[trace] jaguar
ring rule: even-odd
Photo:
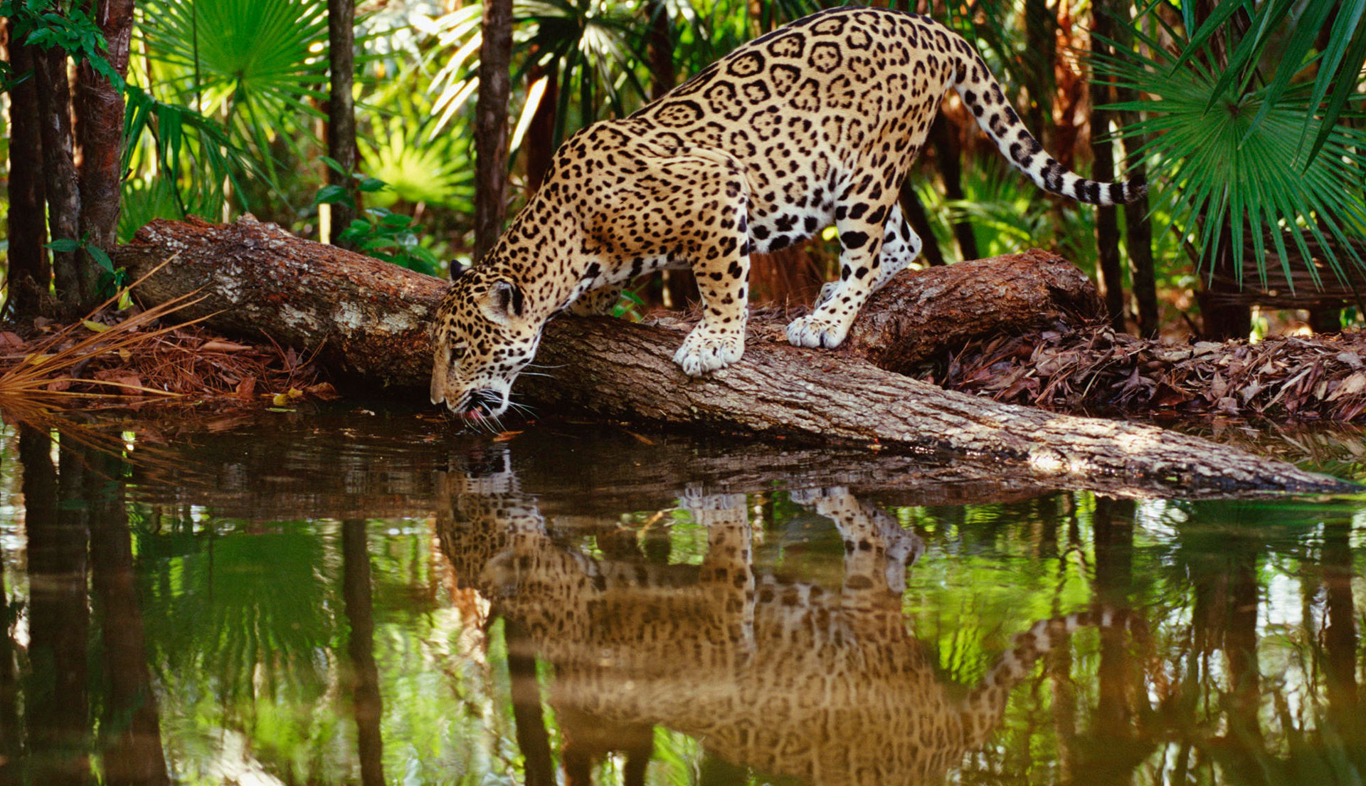
[[[985,63],[966,40],[928,17],[886,9],[845,7],[822,11],[777,29],[734,50],[664,96],[625,118],[597,122],[576,133],[558,149],[543,183],[489,253],[472,269],[458,268],[432,322],[434,354],[431,400],[468,419],[497,416],[507,410],[512,383],[536,353],[546,321],[558,312],[605,313],[632,279],[662,268],[690,268],[698,284],[702,317],[672,358],[686,375],[697,377],[734,363],[744,352],[750,254],[776,251],[835,226],[840,246],[840,278],[823,288],[813,310],[790,323],[785,335],[796,346],[834,348],[842,342],[868,297],[916,259],[922,243],[898,208],[898,194],[947,92],[952,88],[1008,161],[1043,190],[1100,206],[1131,202],[1147,191],[1140,181],[1103,183],[1079,177],[1048,155],[1020,119]]]

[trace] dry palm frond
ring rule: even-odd
[[[95,328],[93,317],[98,310],[81,322],[64,327],[23,355],[21,361],[0,374],[0,399],[12,397],[51,398],[89,397],[103,395],[96,392],[69,391],[60,384],[78,381],[70,373],[80,365],[102,355],[140,350],[157,338],[179,329],[176,325],[166,326],[143,332],[163,318],[202,299],[187,295],[150,308],[104,329]],[[171,397],[179,394],[113,380],[87,379],[80,382],[108,389],[115,393]],[[82,330],[89,335],[80,336]]]
[[[156,400],[198,402],[211,399],[237,404],[270,402],[286,395],[292,400],[307,392],[325,398],[332,394],[331,386],[319,381],[319,370],[291,349],[237,343],[209,333],[196,325],[213,315],[163,325],[175,312],[201,302],[197,293],[190,293],[107,324],[112,312],[103,311],[116,300],[107,300],[80,322],[66,326],[52,334],[27,341],[12,333],[0,333],[0,404],[9,410],[79,406],[126,406]],[[131,290],[159,270],[160,265],[133,284]]]

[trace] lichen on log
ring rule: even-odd
[[[1146,425],[1078,417],[1000,403],[950,391],[885,370],[858,356],[859,348],[830,352],[793,347],[773,337],[775,325],[755,320],[745,356],[738,363],[702,378],[688,379],[669,360],[683,335],[682,327],[634,324],[603,318],[565,318],[549,322],[537,361],[539,375],[526,375],[518,381],[519,392],[548,411],[865,446],[879,450],[946,454],[1023,468],[1047,483],[1125,495],[1177,495],[1257,491],[1330,492],[1347,490],[1349,484],[1203,440]],[[444,293],[446,282],[332,248],[294,238],[276,227],[245,218],[226,228],[202,222],[153,222],[116,255],[136,278],[172,256],[175,260],[143,283],[139,296],[154,303],[196,290],[208,296],[184,315],[194,317],[219,312],[207,322],[211,327],[271,338],[311,353],[348,378],[424,390],[431,370],[427,315]],[[934,310],[941,299],[895,300],[901,284],[860,318],[877,320],[883,309]],[[1003,280],[978,282],[995,288],[997,303],[1030,289]],[[938,268],[917,273],[922,293],[935,291]],[[986,266],[977,278],[988,279],[999,269]],[[945,322],[973,323],[960,315]]]

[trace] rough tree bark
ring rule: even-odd
[[[16,77],[28,73],[28,77],[13,87],[10,93],[10,135],[8,191],[9,199],[8,227],[9,301],[11,312],[17,316],[34,316],[39,314],[51,280],[51,270],[44,245],[47,237],[41,148],[39,98],[35,74],[35,55],[41,55],[34,48],[13,39],[13,21],[5,20],[10,36],[8,52],[11,67]]]
[[[1118,332],[1125,331],[1125,304],[1122,269],[1119,248],[1119,233],[1116,206],[1098,206],[1095,235],[1097,244],[1099,281],[1111,325]],[[1092,112],[1090,141],[1094,157],[1091,178],[1104,182],[1114,181],[1115,167],[1109,128],[1110,111],[1097,109]],[[1099,37],[1113,37],[1112,20],[1102,7],[1097,6],[1093,8],[1092,51],[1099,56],[1110,54],[1110,48],[1101,41]],[[1093,78],[1090,89],[1092,106],[1098,107],[1111,102],[1111,86],[1109,78]]]
[[[70,91],[67,75],[67,54],[57,46],[47,51],[34,51],[35,72],[39,103],[42,153],[50,235],[53,240],[79,240],[80,196],[73,150]],[[74,251],[53,251],[52,260],[55,287],[60,309],[71,317],[82,313],[93,298],[93,276],[87,285],[83,277],[78,253]]]
[[[475,138],[476,151],[475,196],[475,245],[473,257],[476,262],[493,247],[501,233],[506,210],[507,196],[508,143],[509,139],[507,110],[510,90],[510,67],[512,43],[512,0],[488,0],[483,6],[478,95],[476,103]]]
[[[121,197],[124,112],[124,100],[120,90],[99,74],[86,61],[79,67],[77,87],[81,160],[79,175],[81,194],[79,223],[81,233],[93,245],[108,252],[115,248]],[[122,78],[127,72],[133,17],[133,0],[98,0],[95,18],[109,46],[104,56]],[[86,303],[93,306],[98,293],[99,266],[82,250],[80,262],[81,297]]]
[[[360,206],[360,192],[352,175],[356,170],[357,153],[353,90],[354,60],[354,0],[328,0],[329,84],[327,139],[328,155],[339,164],[343,172],[327,169],[328,184],[343,186],[351,198],[351,204],[337,203],[331,205],[331,240],[336,243],[336,238],[351,222]]]
[[[1097,489],[1164,489],[1167,494],[1260,489],[1319,490],[1342,488],[1337,482],[1213,443],[1143,425],[1052,414],[954,393],[879,368],[860,356],[857,348],[831,353],[798,348],[768,337],[782,328],[756,319],[746,354],[737,364],[700,379],[686,379],[670,359],[683,335],[679,327],[633,325],[618,320],[560,318],[549,323],[537,360],[551,376],[524,376],[518,392],[557,411],[626,419],[964,457],[1023,469],[1036,476]],[[155,222],[141,231],[136,242],[119,250],[117,261],[138,278],[166,259],[175,260],[140,286],[142,298],[156,303],[197,289],[205,298],[183,312],[186,318],[215,313],[210,326],[254,335],[266,331],[277,341],[312,352],[329,365],[362,380],[425,389],[431,364],[427,316],[444,292],[443,282],[340,250],[297,239],[272,226],[245,219],[227,228],[200,223]],[[919,273],[932,281],[904,305],[914,309],[935,308],[933,276],[952,267]],[[1017,288],[1002,281],[996,301],[1009,297]]]
[[[1137,200],[1124,206],[1126,234],[1125,245],[1130,262],[1131,286],[1134,299],[1139,333],[1142,337],[1150,338],[1158,336],[1159,318],[1155,268],[1152,249],[1152,225],[1149,216],[1149,200],[1146,194]],[[1128,22],[1130,10],[1128,0],[1106,0],[1095,13],[1104,16],[1108,12],[1122,22],[1111,25],[1114,40],[1122,47],[1129,46],[1133,36]],[[1123,142],[1126,152],[1127,178],[1146,182],[1146,166],[1140,157],[1133,154],[1147,141],[1144,136],[1126,138]],[[1121,103],[1139,101],[1139,92],[1133,88],[1116,85],[1115,100]],[[1119,127],[1132,127],[1141,120],[1139,111],[1125,110],[1116,114]]]

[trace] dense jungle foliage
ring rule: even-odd
[[[1127,217],[1045,196],[997,155],[953,96],[947,102],[905,195],[921,208],[928,264],[1046,246],[1096,273],[1116,317],[1145,333],[1197,324],[1197,300],[1209,335],[1237,335],[1269,327],[1247,307],[1303,307],[1316,330],[1334,329],[1362,320],[1357,307],[1366,261],[1361,65],[1366,59],[1366,0],[1296,0],[1133,4],[1119,0],[921,0],[893,5],[939,17],[975,42],[1029,125],[1064,164],[1101,179],[1128,174],[1152,180],[1151,202],[1132,206]],[[354,174],[328,157],[328,9],[326,0],[143,0],[123,3],[132,20],[126,70],[118,240],[125,241],[148,219],[194,214],[228,220],[247,211],[306,237],[337,239],[374,255],[438,275],[475,248],[475,113],[484,8],[454,0],[368,0],[356,6],[354,96],[359,151]],[[827,5],[816,0],[513,0],[507,216],[535,189],[558,142],[594,120],[628,114],[751,37]],[[44,55],[67,53],[97,80],[108,71],[104,37],[87,2],[5,0],[9,39]],[[755,265],[755,298],[805,297],[832,271],[837,249],[827,238]],[[46,249],[108,268],[100,237],[58,227],[54,212]],[[12,47],[3,76],[8,108],[33,77]],[[690,291],[656,281],[641,284],[632,298],[640,305],[670,304]],[[360,200],[362,211],[350,226],[326,226],[335,207]],[[78,83],[74,156],[82,158],[84,95]],[[11,138],[6,124],[4,160],[18,159]],[[123,281],[108,269],[101,279],[106,291]],[[1210,320],[1232,306],[1233,322]]]

